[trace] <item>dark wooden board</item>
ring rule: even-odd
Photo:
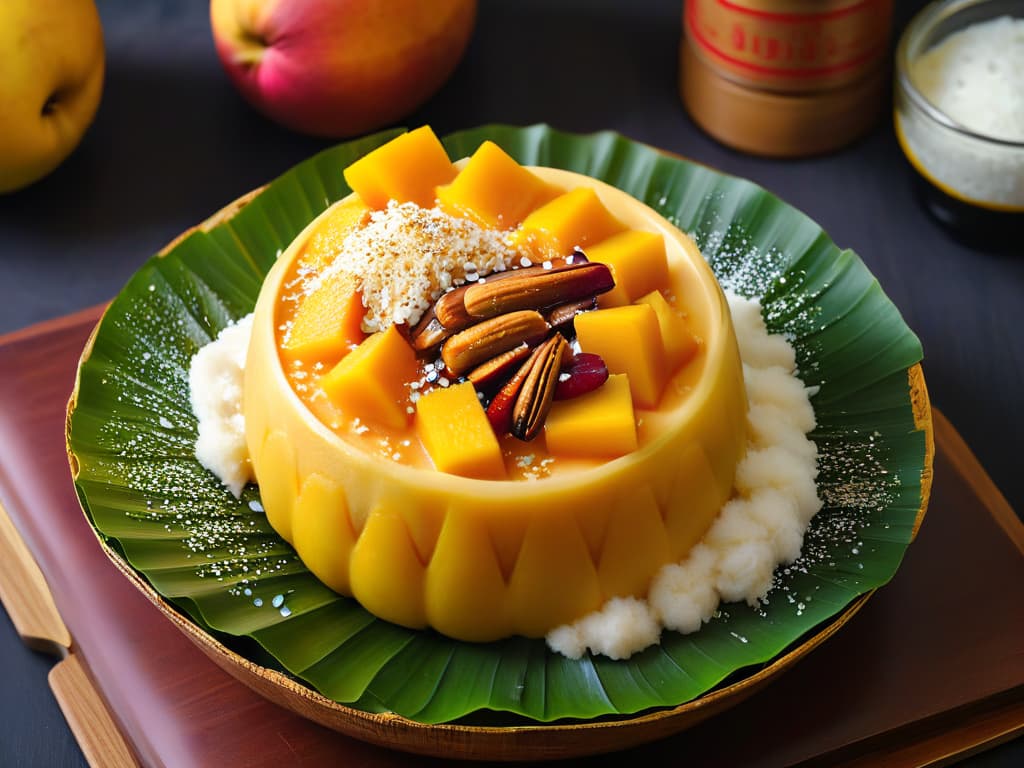
[[[947,420],[936,413],[937,453],[931,507],[899,573],[835,636],[762,693],[689,732],[622,754],[575,761],[579,765],[675,764],[684,756],[689,765],[777,766],[798,763],[895,765],[930,764],[1024,730],[1024,601],[1012,597],[1024,581],[1024,529]],[[401,766],[442,763],[365,745],[306,721],[267,702],[217,668],[147,602],[106,560],[79,508],[68,471],[64,443],[64,411],[79,353],[98,314],[94,309],[0,339],[0,498],[44,573],[79,654],[132,748],[144,765],[332,765]]]

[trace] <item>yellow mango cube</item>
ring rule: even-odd
[[[302,266],[312,271],[319,272],[330,263],[341,249],[342,243],[351,231],[365,224],[370,214],[370,208],[358,197],[350,197],[336,204],[324,218],[311,235],[299,260]]]
[[[641,297],[636,302],[650,305],[656,313],[660,329],[665,355],[670,371],[677,370],[690,361],[697,352],[698,343],[690,331],[686,321],[676,310],[672,308],[660,292],[656,290]]]
[[[533,210],[558,195],[557,190],[520,165],[492,141],[484,141],[452,183],[438,188],[436,194],[442,208],[452,215],[470,217],[486,228],[513,229]]]
[[[290,327],[285,334],[281,344],[282,358],[287,362],[295,360],[337,360],[349,353],[351,347],[360,344],[367,336],[361,329],[361,322],[365,311],[353,276],[345,272],[337,272],[328,275],[314,291],[304,298],[297,308]]]
[[[576,398],[554,402],[545,422],[544,431],[547,448],[554,456],[613,458],[623,455],[637,449],[637,435],[633,405],[628,377],[624,374],[611,375],[601,387]]]
[[[429,126],[424,126],[399,136],[369,153],[346,168],[343,173],[347,183],[370,208],[379,209],[385,208],[389,200],[414,203],[422,207],[432,207],[435,201],[435,187],[449,183],[457,174],[443,146]]]
[[[523,222],[517,237],[518,244],[530,245],[549,256],[567,256],[577,247],[581,248],[601,241],[624,230],[624,226],[612,215],[602,203],[594,190],[588,187],[580,187],[557,197],[529,214]]]
[[[416,432],[438,470],[457,475],[487,479],[501,479],[505,477],[505,469],[500,447],[472,383],[466,382],[444,388],[436,389],[421,397],[417,402],[416,415]]]
[[[613,290],[599,296],[599,307],[610,307],[628,304],[668,283],[668,271],[664,237],[656,233],[640,230],[629,230],[608,238],[587,251],[588,260],[607,264],[611,270],[616,283]]]
[[[634,402],[641,408],[656,408],[667,380],[667,368],[659,323],[654,309],[649,304],[633,304],[581,313],[575,317],[575,326],[581,350],[601,355],[611,373],[627,374]]]
[[[372,334],[320,379],[320,386],[331,400],[347,417],[398,429],[405,428],[409,422],[407,384],[415,378],[417,367],[415,352],[393,325],[385,331]]]

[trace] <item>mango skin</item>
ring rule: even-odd
[[[516,634],[537,638],[600,607],[609,597],[627,594],[644,595],[651,577],[666,562],[678,560],[698,541],[732,491],[735,468],[744,451],[746,399],[739,356],[728,308],[721,290],[694,243],[648,207],[606,184],[562,170],[531,168],[547,182],[564,189],[586,186],[594,190],[624,226],[660,232],[666,238],[671,290],[684,297],[704,342],[703,354],[689,364],[702,367],[693,391],[657,415],[659,428],[636,451],[594,467],[564,471],[534,482],[471,479],[397,464],[355,448],[318,421],[291,390],[279,361],[274,334],[275,304],[282,280],[317,222],[298,237],[267,276],[257,305],[246,372],[244,405],[248,446],[261,489],[269,520],[332,587],[355,598],[374,615],[414,628],[430,627],[464,641],[488,641]],[[312,526],[306,517],[314,515],[329,522]]]

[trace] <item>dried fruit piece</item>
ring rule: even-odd
[[[448,370],[455,375],[461,375],[483,362],[524,343],[537,342],[549,332],[549,325],[537,311],[528,310],[507,313],[478,323],[450,337],[442,346],[441,356]]]
[[[594,390],[603,385],[610,375],[604,361],[599,355],[591,353],[579,353],[574,355],[570,363],[560,374],[554,395],[555,400],[570,399]]]
[[[595,263],[586,263],[559,268],[545,269],[538,273],[520,274],[515,271],[507,278],[469,286],[463,298],[466,311],[472,316],[485,318],[525,309],[536,309],[575,301],[594,296],[612,289],[615,282],[607,266]]]
[[[522,344],[479,365],[467,374],[467,378],[477,390],[484,390],[495,386],[507,380],[519,366],[530,354],[530,346]]]
[[[537,348],[524,366],[528,370],[518,394],[512,412],[511,434],[518,439],[526,441],[532,440],[540,432],[551,406],[558,381],[564,353],[567,343],[563,337],[556,334]]]
[[[517,397],[530,370],[530,359],[528,359],[513,376],[496,394],[486,409],[486,415],[496,435],[501,436],[507,434],[511,431],[513,410]]]

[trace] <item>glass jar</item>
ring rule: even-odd
[[[1024,250],[1019,244],[1024,233],[1024,140],[987,135],[948,114],[926,95],[921,73],[914,70],[921,57],[951,36],[974,25],[1003,17],[1024,20],[1024,4],[1018,0],[941,0],[926,7],[908,24],[896,52],[895,107],[895,129],[900,145],[915,174],[918,191],[927,210],[956,235],[979,247]],[[950,71],[954,74],[975,63],[968,59],[950,57]],[[971,88],[969,79],[959,82],[960,88]],[[1024,70],[1015,75],[1024,84]],[[988,91],[979,89],[975,99]],[[1006,77],[1014,77],[1014,72],[1007,70]]]

